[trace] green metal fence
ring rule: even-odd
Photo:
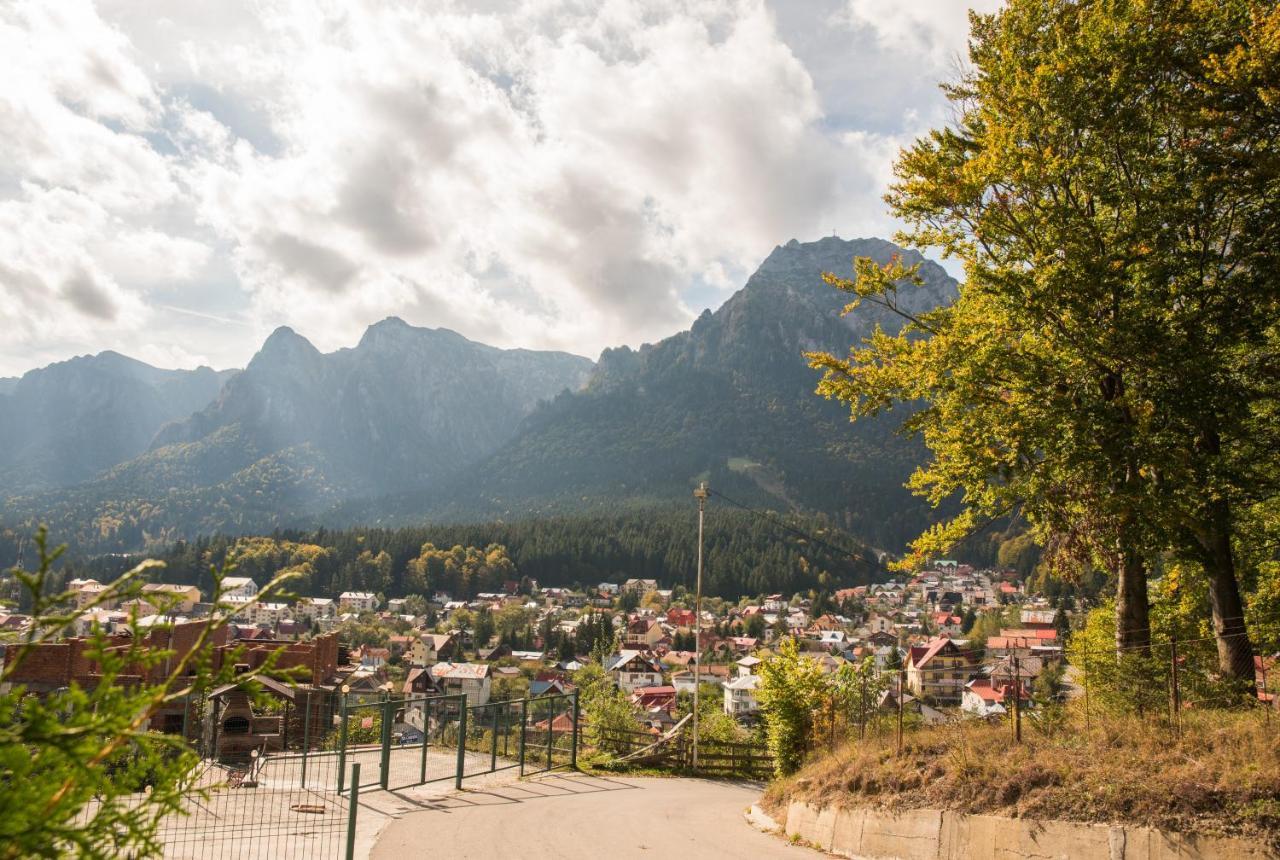
[[[393,697],[388,693],[366,700],[339,700],[332,709],[311,708],[305,699],[282,723],[282,751],[254,750],[233,762],[219,761],[206,750],[183,813],[164,820],[160,833],[165,858],[337,858],[354,856],[359,810],[372,791],[408,789],[436,782],[462,789],[465,780],[509,771],[523,776],[562,767],[576,767],[580,715],[576,693],[510,701],[469,704],[465,695]],[[92,803],[82,813],[92,817],[98,811]]]

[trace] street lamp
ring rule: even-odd
[[[695,601],[695,642],[694,675],[693,736],[692,767],[696,772],[698,765],[700,686],[700,666],[702,653],[700,643],[702,583],[703,555],[703,525],[705,505],[709,492],[706,482],[702,482],[692,493],[698,502],[698,533],[697,566]]]

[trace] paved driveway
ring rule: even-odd
[[[756,830],[744,820],[744,811],[759,797],[760,786],[698,779],[607,777],[555,773],[545,777],[454,794],[421,803],[421,811],[404,811],[382,829],[370,856],[376,860],[419,857],[479,858],[516,858],[534,860],[617,860],[621,858],[726,858],[785,858],[810,860],[821,855]]]

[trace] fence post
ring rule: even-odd
[[[571,757],[570,766],[573,770],[577,771],[577,761],[578,745],[580,736],[579,727],[580,712],[579,691],[575,686],[572,696],[572,710],[573,716]]]
[[[1268,691],[1267,678],[1267,657],[1261,658],[1262,684],[1262,694],[1260,698],[1264,706],[1266,724],[1270,726],[1270,712],[1274,704],[1273,698]]]
[[[340,701],[340,717],[338,771],[338,794],[342,793],[344,789],[346,745],[348,732],[348,716],[346,695],[344,692]]]
[[[1091,729],[1091,718],[1089,688],[1088,652],[1086,649],[1083,654],[1084,684],[1084,700],[1086,716],[1086,730]]]
[[[419,784],[426,783],[427,751],[429,739],[430,721],[430,714],[429,712],[430,700],[424,697],[421,703],[422,717],[422,745],[420,769],[420,777]]]
[[[866,699],[867,694],[866,687],[866,677],[865,672],[860,675],[859,721],[859,740],[865,739]]]
[[[1012,658],[1012,664],[1014,672],[1013,697],[1013,717],[1014,739],[1015,743],[1021,743],[1022,734],[1021,731],[1021,700],[1019,659],[1015,654]]]
[[[549,772],[552,766],[553,754],[552,752],[554,737],[553,731],[554,723],[554,698],[548,700],[547,735],[546,758],[546,768]]]
[[[1171,635],[1170,645],[1171,661],[1171,705],[1173,721],[1177,735],[1181,737],[1181,712],[1176,632]]]
[[[898,679],[897,712],[896,743],[896,754],[901,755],[903,743],[904,692],[906,672],[905,668],[900,670]]]
[[[526,733],[528,714],[528,705],[529,701],[528,698],[521,700],[521,718],[519,742],[519,771],[522,778],[525,774],[526,738]]]
[[[394,704],[389,692],[385,692],[383,701],[380,738],[381,744],[380,779],[380,784],[383,790],[387,789],[389,784],[390,748],[392,737],[392,726],[394,719]]]
[[[492,712],[491,725],[491,762],[490,771],[496,771],[498,723],[499,706],[493,703],[489,703]]]
[[[354,856],[360,775],[360,762],[355,762],[352,767],[351,795],[349,800],[347,837],[346,844],[346,860],[353,860]]]
[[[459,717],[458,724],[457,759],[456,763],[455,786],[458,790],[462,790],[462,784],[465,767],[465,747],[467,724],[467,695],[463,693],[458,696]]]
[[[306,786],[309,740],[309,726],[311,711],[311,693],[309,689],[306,694],[306,701],[304,717],[304,733],[302,754],[301,775],[301,786],[304,790]]]

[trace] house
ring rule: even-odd
[[[737,671],[737,676],[741,677],[755,674],[756,668],[763,662],[758,658],[754,656],[748,655],[736,661]]]
[[[539,672],[530,683],[529,690],[529,697],[566,694],[574,687],[561,675],[554,672]]]
[[[201,600],[201,594],[197,587],[190,585],[181,585],[162,583],[148,583],[142,586],[141,591],[143,598],[153,605],[171,612],[190,613]]]
[[[713,684],[717,686],[723,686],[729,679],[730,670],[728,666],[722,665],[706,665],[701,667],[698,676],[699,681],[703,684]],[[690,669],[674,672],[671,678],[673,686],[680,692],[692,693],[694,689],[694,672]]]
[[[418,636],[406,651],[407,660],[412,666],[425,667],[430,666],[438,662],[448,662],[454,660],[458,649],[457,640],[451,635],[426,633]]]
[[[336,615],[335,601],[331,598],[303,597],[295,604],[293,610],[295,617],[313,624],[333,619]]]
[[[438,694],[440,691],[431,674],[426,667],[415,667],[410,669],[402,686],[402,693],[407,696],[429,696]]]
[[[842,630],[828,630],[822,632],[817,640],[823,647],[841,647],[845,644],[847,637],[846,633]]]
[[[375,593],[348,591],[342,593],[338,599],[338,605],[339,611],[356,613],[368,611],[375,611],[378,607],[378,601]]]
[[[933,612],[931,618],[933,625],[940,635],[950,637],[960,636],[962,630],[963,620],[961,616],[953,614],[948,611]]]
[[[665,633],[658,621],[652,618],[636,618],[628,621],[624,634],[623,643],[628,646],[640,649],[652,648],[664,637]]]
[[[869,617],[866,625],[870,634],[891,634],[895,626],[893,620],[888,616],[876,613],[872,613]]]
[[[652,579],[641,579],[633,578],[625,581],[623,585],[623,591],[630,592],[634,592],[642,595],[648,592],[658,590],[658,584],[656,580]]]
[[[649,713],[661,710],[671,713],[675,711],[677,692],[674,686],[664,685],[655,686],[638,688],[631,694],[631,703],[640,710]]]
[[[959,705],[962,697],[962,692],[974,669],[975,662],[970,652],[963,651],[948,637],[938,637],[923,645],[910,646],[906,668],[909,688],[914,695],[924,700],[944,704]]]
[[[116,601],[103,598],[103,594],[109,591],[109,587],[95,580],[89,579],[84,580],[76,579],[72,583],[68,590],[74,590],[76,609],[84,609],[92,604],[95,608],[110,609],[115,607]]]
[[[918,714],[926,725],[936,725],[946,722],[948,718],[946,714],[921,702],[920,700],[908,693],[902,693],[902,708],[904,712]],[[897,691],[893,689],[881,691],[876,707],[882,713],[896,713],[899,708]]]
[[[695,621],[695,615],[692,609],[678,608],[673,608],[667,611],[666,617],[667,623],[679,630],[693,629]]]
[[[1033,629],[1054,629],[1057,612],[1051,609],[1022,609],[1020,615],[1021,627]]]
[[[491,692],[491,668],[488,664],[439,662],[429,668],[433,680],[444,694],[451,695],[466,694],[468,706],[488,704]]]
[[[662,685],[662,665],[650,654],[635,650],[623,650],[608,662],[606,670],[613,678],[616,685],[627,693],[631,693],[642,687]]]
[[[253,579],[246,577],[224,577],[221,583],[221,596],[226,597],[236,597],[253,598],[258,592],[258,588]]]
[[[877,648],[895,647],[897,644],[897,637],[892,632],[882,631],[876,631],[866,638],[867,643]]]
[[[756,713],[759,709],[759,703],[756,697],[756,691],[761,680],[759,676],[745,673],[724,684],[724,712],[735,717]]]
[[[1004,715],[1007,711],[1007,702],[1012,698],[1015,685],[1008,683],[999,683],[990,678],[978,678],[966,683],[962,696],[961,711],[980,717]],[[1025,703],[1029,701],[1029,696],[1025,685],[1019,685],[1021,702]]]
[[[964,688],[960,707],[963,712],[982,718],[1002,715],[1006,713],[1004,705],[1004,689],[993,687],[991,678],[977,678],[967,683]]]
[[[390,648],[367,646],[361,650],[360,657],[360,664],[364,667],[377,669],[385,666],[390,657]]]

